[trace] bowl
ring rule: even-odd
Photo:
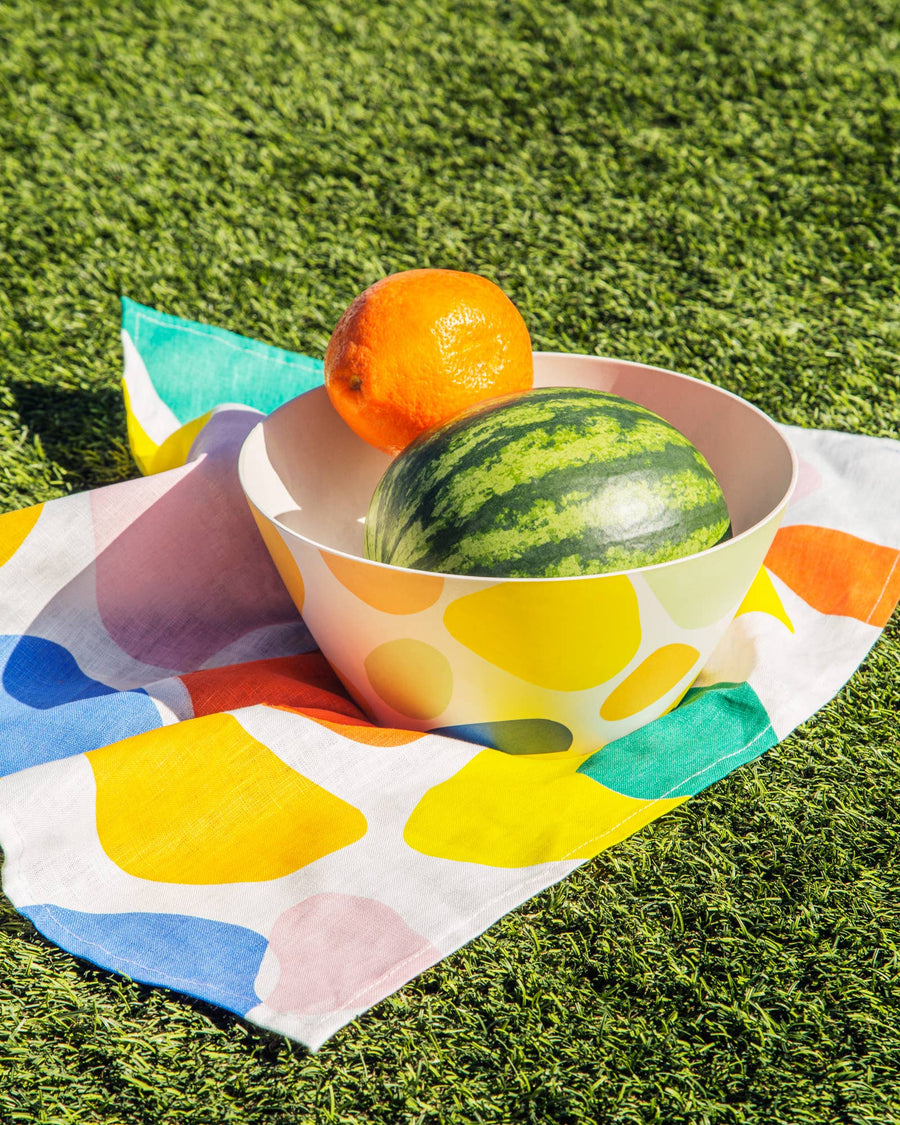
[[[663,564],[595,576],[505,579],[422,572],[369,561],[363,557],[364,522],[371,495],[390,458],[357,438],[333,409],[323,387],[286,402],[256,426],[242,446],[238,468],[242,486],[269,552],[318,646],[354,699],[376,724],[449,734],[509,752],[587,754],[661,716],[679,702],[720,640],[758,573],[786,509],[797,473],[795,454],[772,420],[750,403],[709,383],[674,372],[629,361],[574,354],[535,353],[535,386],[589,386],[636,401],[670,421],[701,450],[721,484],[732,524],[732,539],[702,552]]]

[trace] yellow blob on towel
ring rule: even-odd
[[[96,822],[100,844],[112,862],[135,877],[158,882],[209,884],[264,881],[282,877],[363,837],[367,822],[359,810],[295,771],[251,735],[230,714],[214,714],[144,733],[86,754],[97,781]]]
[[[34,527],[42,511],[43,504],[38,504],[21,510],[11,512],[0,516],[0,567],[14,556]]]
[[[686,799],[640,800],[615,793],[577,770],[583,759],[565,754],[523,756],[485,748],[452,777],[427,791],[414,809],[405,826],[404,839],[412,849],[433,857],[505,868],[523,867],[546,862],[588,858],[621,840]]]

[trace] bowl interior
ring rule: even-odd
[[[672,423],[702,451],[722,487],[736,538],[751,530],[788,499],[795,475],[795,460],[787,441],[768,417],[744,400],[709,383],[672,372],[632,362],[571,354],[535,353],[535,386],[585,386],[617,394],[646,406]],[[241,454],[241,481],[250,500],[264,514],[313,543],[363,558],[363,529],[370,498],[390,459],[357,437],[333,410],[324,388],[318,388],[286,403],[266,418],[250,435]]]

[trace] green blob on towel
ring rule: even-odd
[[[323,364],[321,360],[285,350],[217,327],[187,320],[146,307],[128,298],[122,297],[122,328],[129,335],[146,368],[155,392],[182,425],[224,403],[236,403],[268,413],[289,399],[323,384]]]
[[[762,704],[750,684],[721,684],[691,689],[679,707],[663,717],[604,747],[589,758],[578,771],[619,793],[638,799],[650,800],[691,796],[724,777],[738,766],[760,756],[778,741]]]

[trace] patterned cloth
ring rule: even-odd
[[[342,1025],[591,857],[774,745],[837,693],[867,653],[900,598],[900,444],[887,440],[789,428],[803,471],[787,519],[728,633],[681,705],[667,716],[586,757],[534,752],[512,755],[458,739],[373,726],[349,699],[299,618],[263,546],[237,481],[236,458],[242,440],[263,412],[321,381],[321,363],[125,301],[123,331],[129,435],[142,478],[0,516],[0,838],[5,855],[4,890],[15,907],[56,944],[105,968],[202,998],[316,1049]]]

